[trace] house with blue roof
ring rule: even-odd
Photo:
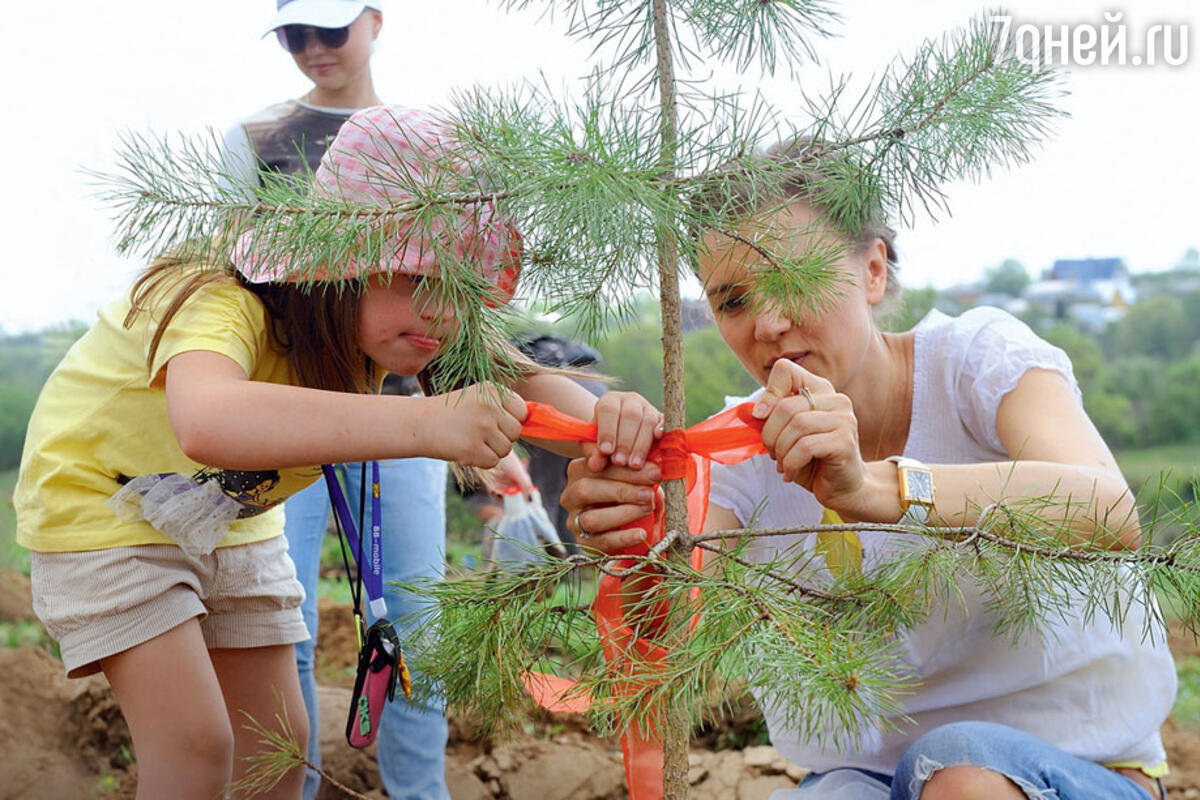
[[[1057,259],[1041,280],[1029,285],[1023,297],[1032,305],[1042,307],[1053,319],[1070,319],[1089,329],[1099,331],[1123,314],[1125,310],[1138,299],[1128,268],[1123,258],[1084,258],[1080,259]]]

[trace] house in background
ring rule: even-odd
[[[1127,266],[1123,258],[1086,258],[1082,259],[1057,259],[1041,280],[1028,285],[1023,297],[1031,306],[1039,309],[1049,317],[1056,320],[1073,320],[1083,327],[1095,331],[1103,330],[1109,323],[1123,315],[1126,309],[1138,299]]]
[[[967,309],[977,306],[991,306],[1003,309],[1016,316],[1022,316],[1030,306],[1024,297],[1016,297],[1005,293],[988,291],[983,280],[954,285],[938,292],[934,305],[938,310],[951,315],[956,315]]]

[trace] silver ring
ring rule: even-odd
[[[817,411],[817,405],[813,394],[808,387],[801,387],[801,392],[810,405],[810,411]]]
[[[591,538],[593,534],[583,527],[580,519],[582,511],[576,512],[574,520],[576,529],[577,529],[579,539],[587,539]]]

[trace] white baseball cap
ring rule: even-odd
[[[279,28],[288,25],[302,25],[320,28],[339,28],[350,25],[367,7],[382,11],[379,0],[277,0],[277,12],[266,31],[269,34]]]

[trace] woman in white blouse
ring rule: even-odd
[[[981,509],[1001,499],[1053,497],[1042,514],[1072,537],[1112,548],[1137,548],[1141,534],[1133,498],[1108,448],[1085,413],[1068,357],[1004,311],[980,307],[953,318],[933,311],[908,333],[881,333],[872,310],[898,290],[892,230],[877,220],[850,231],[840,229],[812,203],[814,174],[797,167],[778,198],[742,194],[744,226],[701,233],[698,270],[724,341],[763,388],[755,397],[768,453],[732,467],[714,466],[707,530],[737,529],[753,519],[762,528],[816,525],[827,508],[848,521],[892,523],[903,520],[954,526],[974,524]],[[774,799],[955,798],[1162,799],[1165,753],[1157,730],[1170,712],[1177,681],[1162,635],[1143,640],[1149,610],[1137,606],[1116,626],[1102,614],[1085,623],[1082,613],[1045,621],[1051,630],[1016,643],[992,635],[995,620],[977,591],[966,584],[963,597],[903,634],[903,664],[919,681],[913,694],[900,699],[910,720],[855,749],[821,747],[767,711],[773,744],[789,759],[814,771],[798,789],[777,793]],[[616,552],[645,535],[622,528],[647,512],[648,485],[658,477],[653,465],[637,470],[616,466],[599,475],[574,462],[563,498],[573,528],[601,551]],[[772,250],[797,255],[833,236],[845,243],[836,290],[818,310],[790,316],[753,299],[754,281]],[[865,565],[897,543],[894,534],[863,535]],[[800,536],[763,539],[755,552],[760,559],[810,541]],[[768,157],[783,161],[796,151],[780,147]],[[1080,497],[1093,507],[1080,512]]]

